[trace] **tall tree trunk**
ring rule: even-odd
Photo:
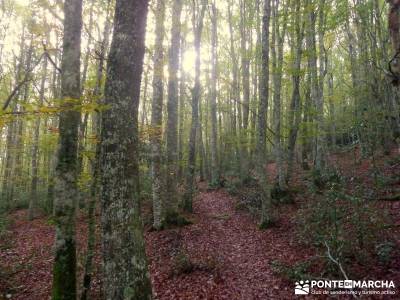
[[[174,0],[173,4],[171,36],[171,46],[169,50],[169,68],[168,91],[168,97],[167,108],[168,114],[166,134],[167,134],[167,172],[166,195],[166,212],[167,222],[174,215],[176,215],[178,209],[177,188],[177,175],[178,171],[177,167],[178,159],[178,97],[178,79],[177,74],[179,67],[180,39],[181,39],[181,15],[183,2],[180,0]]]
[[[55,215],[54,195],[55,175],[56,159],[57,161],[58,150],[49,150],[47,154],[48,168],[47,193],[46,197],[47,209],[50,212]],[[60,83],[61,74],[56,67],[59,65],[59,57],[61,51],[56,51],[54,59],[54,63],[55,65],[53,69],[52,77],[51,90],[53,99],[60,99],[60,92],[61,88]],[[59,42],[58,31],[56,31],[56,49],[58,50],[60,41]],[[49,120],[50,126],[58,126],[54,125],[57,121],[51,118]]]
[[[259,184],[263,192],[262,199],[262,207],[260,225],[261,228],[269,226],[272,220],[271,221],[272,212],[270,186],[267,179],[266,170],[267,157],[266,150],[267,121],[269,90],[269,28],[271,11],[270,8],[270,0],[264,0],[262,28],[262,65],[260,82],[259,93],[260,93],[259,98],[260,98],[258,110],[258,128],[256,145],[258,162],[256,165]]]
[[[295,17],[294,26],[295,30],[294,41],[294,60],[292,68],[292,83],[293,87],[289,115],[289,124],[290,128],[289,132],[288,149],[288,155],[287,162],[288,160],[287,173],[286,180],[289,182],[292,175],[297,137],[298,132],[301,119],[301,113],[300,104],[301,100],[300,91],[300,81],[301,77],[300,73],[301,69],[302,52],[302,47],[304,35],[304,25],[301,24],[302,20],[300,9],[301,1],[297,1],[295,5]]]
[[[95,254],[95,246],[96,236],[95,232],[96,226],[96,220],[95,215],[98,192],[99,182],[101,145],[98,142],[95,147],[95,157],[91,165],[92,173],[92,183],[91,181],[89,200],[87,214],[88,212],[88,227],[87,250],[84,267],[83,283],[82,288],[82,292],[80,298],[81,300],[85,300],[89,298],[88,296],[90,289],[93,272],[93,258]],[[99,138],[101,133],[100,120],[100,114],[96,113],[93,118],[94,118],[93,125],[95,132],[97,138]]]
[[[164,33],[165,5],[163,0],[157,0],[156,19],[154,61],[153,89],[152,112],[150,138],[152,158],[152,186],[153,208],[153,227],[158,230],[162,227],[164,221],[162,181],[161,161],[162,143],[162,125],[163,95],[164,90],[163,81],[164,59],[163,47]]]
[[[240,178],[245,177],[241,175],[243,174],[242,165],[240,151],[241,147],[240,142],[240,131],[241,125],[237,123],[239,112],[237,109],[240,98],[238,77],[239,73],[238,64],[236,63],[237,59],[235,48],[234,27],[232,11],[233,2],[229,2],[228,9],[228,19],[230,35],[230,53],[232,64],[232,86],[230,95],[231,99],[230,103],[232,114],[232,137],[234,140],[234,146],[233,148],[235,165],[234,166]]]
[[[181,53],[180,72],[181,72],[179,92],[180,93],[179,98],[179,126],[178,133],[179,131],[178,138],[178,180],[181,180],[183,175],[183,171],[184,165],[183,160],[184,142],[183,144],[184,138],[184,127],[185,111],[186,89],[186,75],[184,70],[182,61],[183,61],[184,50],[185,46],[184,42],[185,38],[183,36],[181,39],[181,47],[180,51]]]
[[[37,193],[38,179],[38,166],[39,146],[39,142],[40,128],[41,120],[39,115],[35,121],[34,128],[34,134],[32,152],[32,162],[31,160],[32,168],[31,193],[29,201],[29,205],[28,216],[29,220],[33,219],[35,215],[35,211],[37,207],[38,197]],[[44,100],[46,79],[47,79],[47,67],[48,61],[46,57],[44,57],[42,71],[42,77],[40,86],[39,99],[39,107],[42,106]]]
[[[275,0],[273,7],[273,15],[272,44],[271,48],[273,72],[273,83],[274,87],[273,92],[273,100],[274,106],[273,110],[274,138],[274,148],[278,177],[278,181],[277,183],[280,190],[286,190],[286,184],[284,166],[283,167],[284,159],[284,154],[282,145],[281,130],[281,95],[282,81],[283,59],[283,49],[286,30],[286,25],[287,5],[283,3],[284,8],[283,9],[284,17],[282,21],[282,30],[280,23],[279,8],[280,0]]]
[[[314,167],[316,171],[320,172],[320,173],[324,171],[325,165],[323,150],[323,142],[324,138],[323,133],[323,100],[320,91],[320,87],[318,71],[317,60],[316,37],[316,12],[310,9],[308,13],[307,40],[308,60],[308,64],[310,75],[310,80],[311,100],[316,110],[316,121],[317,135],[315,138],[315,154]]]
[[[192,116],[189,143],[188,169],[187,171],[185,189],[185,193],[183,201],[183,207],[185,211],[192,212],[192,206],[195,184],[196,153],[196,134],[198,126],[199,115],[198,110],[199,109],[200,91],[201,86],[200,79],[200,53],[201,39],[203,28],[203,24],[206,6],[206,0],[202,0],[202,4],[201,11],[196,13],[197,8],[193,6],[194,12],[193,17],[194,39],[194,45],[196,53],[195,68],[195,84],[192,93]]]
[[[97,142],[95,148],[95,158],[91,165],[92,173],[92,180],[90,188],[90,199],[88,205],[88,231],[87,250],[85,262],[85,267],[82,288],[81,300],[85,300],[89,298],[89,294],[93,273],[93,259],[95,252],[95,244],[96,236],[95,232],[96,226],[96,222],[95,213],[99,190],[99,184],[101,172],[100,166],[101,150],[101,143]],[[109,36],[111,29],[111,20],[110,16],[111,10],[111,0],[108,0],[107,5],[107,11],[106,20],[103,31],[103,38],[99,48],[99,59],[97,68],[96,85],[94,91],[94,96],[98,99],[102,94],[102,85],[104,74],[104,66],[106,59],[106,54],[109,43]],[[93,130],[98,142],[101,138],[101,112],[96,112],[93,117]]]
[[[61,95],[65,102],[64,104],[65,108],[60,114],[60,121],[59,125],[60,131],[58,158],[55,180],[55,212],[56,224],[55,257],[53,272],[53,299],[76,299],[76,253],[75,230],[75,207],[78,195],[77,182],[77,165],[78,131],[79,127],[80,113],[75,106],[80,104],[81,89],[80,84],[81,28],[82,28],[82,0],[66,0],[64,6],[64,29],[61,83]]]
[[[15,151],[13,177],[13,182],[12,187],[11,194],[15,194],[15,200],[21,201],[22,196],[25,191],[25,180],[23,172],[25,153],[24,132],[25,134],[25,120],[21,116],[16,119]],[[30,41],[30,45],[26,53],[24,53],[26,56],[24,60],[25,66],[24,66],[26,78],[32,78],[32,61],[34,53],[33,40],[33,36],[31,33]],[[24,85],[24,89],[21,93],[18,105],[18,112],[22,114],[25,110],[25,105],[28,102],[31,86],[29,82]]]
[[[105,86],[105,105],[110,107],[102,113],[101,168],[102,172],[101,177],[102,228],[104,289],[104,296],[106,300],[117,299],[143,300],[152,298],[151,286],[146,258],[142,224],[140,217],[138,152],[138,110],[143,62],[145,50],[144,40],[148,7],[148,0],[117,0],[114,21],[114,34],[108,59],[107,78]]]
[[[217,71],[218,67],[217,54],[217,9],[214,1],[211,6],[212,14],[212,35],[211,39],[212,53],[211,63],[212,67],[211,76],[211,99],[210,103],[211,109],[211,169],[211,185],[216,186],[218,182],[219,175],[218,168],[218,160],[217,155],[218,151],[217,146],[217,142],[218,138],[217,133],[217,107],[216,103],[217,97]]]
[[[242,183],[248,178],[249,174],[249,166],[250,168],[249,160],[249,156],[248,149],[249,151],[248,130],[249,121],[250,101],[250,82],[249,53],[248,48],[249,30],[247,29],[249,20],[247,16],[249,8],[245,1],[241,0],[240,3],[240,21],[241,43],[241,60],[242,82],[243,96],[242,103],[238,103],[240,111],[242,110],[239,115],[241,120],[239,122],[241,128],[240,133],[241,155],[242,170],[241,175],[242,175],[241,179]]]
[[[318,131],[317,129],[316,166],[317,170],[323,171],[326,167],[326,133],[324,111],[324,87],[326,72],[326,68],[327,54],[325,48],[324,42],[326,22],[325,4],[326,0],[319,0],[318,27],[318,37],[319,59],[319,71],[317,83],[319,88],[318,88],[316,105],[317,113],[317,123]]]

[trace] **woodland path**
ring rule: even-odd
[[[250,213],[235,210],[235,199],[222,190],[208,192],[204,190],[199,193],[194,202],[193,224],[182,228],[171,229],[158,232],[148,230],[145,234],[151,274],[154,291],[157,300],[227,299],[231,300],[276,299],[282,300],[293,299],[294,283],[283,280],[272,272],[271,261],[278,260],[290,265],[311,255],[310,251],[299,251],[293,239],[293,211],[296,207],[287,207],[280,217],[279,226],[265,231],[260,231]],[[0,272],[0,300],[5,299],[4,295],[12,295],[11,299],[22,300],[42,300],[49,299],[51,291],[54,235],[54,226],[50,219],[43,217],[27,222],[27,210],[19,210],[12,214],[12,222],[7,235],[0,244],[0,265],[4,267]],[[100,228],[97,224],[97,242],[92,285],[91,299],[101,299],[101,285]],[[79,215],[77,225],[78,272],[82,274],[86,243],[87,221],[84,216]],[[82,279],[80,274],[78,282]]]
[[[293,286],[279,278],[274,274],[271,268],[272,260],[292,261],[297,253],[289,253],[290,248],[288,226],[282,226],[264,231],[260,231],[254,221],[248,213],[235,210],[235,200],[224,191],[213,191],[211,192],[200,192],[194,204],[194,214],[196,219],[194,224],[183,228],[159,232],[151,232],[147,234],[148,253],[151,260],[151,269],[152,279],[157,299],[293,299],[294,295]],[[178,261],[190,261],[194,269],[188,273],[176,274],[175,269]]]
[[[240,211],[235,208],[237,200],[223,190],[207,191],[204,185],[199,185],[200,192],[194,202],[194,213],[188,217],[194,220],[192,225],[158,232],[148,230],[145,234],[147,253],[149,258],[152,281],[156,300],[228,299],[232,300],[275,299],[284,300],[297,299],[294,295],[294,282],[279,277],[273,271],[273,262],[278,261],[290,266],[315,257],[315,249],[298,245],[295,222],[298,209],[309,198],[301,178],[297,175],[296,182],[299,192],[296,196],[295,204],[276,207],[279,219],[276,227],[263,231],[258,230],[255,218],[245,211]],[[54,223],[50,217],[42,216],[32,221],[27,221],[27,210],[19,210],[12,213],[7,231],[0,238],[0,300],[6,299],[5,295],[12,295],[11,299],[20,300],[47,300],[50,296],[52,277],[54,234]],[[397,255],[390,268],[382,267],[378,264],[361,266],[357,265],[352,271],[356,274],[370,274],[368,278],[384,279],[399,281],[400,259]],[[82,273],[87,241],[87,220],[85,214],[79,214],[77,222],[78,282],[82,282]],[[364,180],[364,186],[372,186],[368,163],[351,169],[353,155],[334,157],[345,171],[348,178],[356,175]],[[100,227],[98,222],[96,229],[96,254],[94,260],[94,277],[92,283],[91,300],[101,299],[101,284]],[[400,224],[399,202],[379,203],[387,205],[396,225]],[[398,178],[400,164],[394,166],[384,165],[382,160],[382,170],[387,177]],[[274,175],[274,164],[268,165],[268,173]],[[393,152],[393,157],[398,157],[398,152]],[[316,265],[316,274],[321,270]],[[400,182],[396,184],[396,191]],[[311,295],[306,299],[313,299]]]

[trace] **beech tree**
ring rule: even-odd
[[[178,89],[179,85],[178,78],[179,58],[181,38],[181,16],[183,4],[182,0],[174,0],[172,8],[171,46],[170,46],[168,60],[169,75],[168,82],[168,91],[167,112],[168,114],[166,139],[167,155],[166,199],[167,199],[166,208],[167,221],[171,223],[171,219],[177,214],[178,205],[177,190],[177,180],[178,170],[177,166],[178,160]]]
[[[142,226],[140,216],[138,158],[138,112],[141,78],[143,68],[144,42],[148,4],[147,0],[134,1],[126,0],[117,0],[116,4],[114,22],[114,32],[108,59],[107,76],[105,87],[105,105],[109,106],[102,114],[101,159],[101,188],[102,228],[104,291],[106,299],[151,299],[152,291],[146,259]]]
[[[76,251],[75,228],[75,208],[77,204],[78,191],[77,188],[77,161],[78,133],[80,113],[76,107],[80,105],[81,88],[80,87],[80,70],[82,15],[82,0],[67,0],[64,5],[64,23],[63,54],[61,64],[61,96],[65,102],[63,110],[60,114],[60,118],[59,125],[60,131],[58,155],[58,160],[56,168],[55,191],[55,210],[56,226],[55,257],[53,273],[53,299],[76,299]]]
[[[164,91],[163,82],[164,55],[163,51],[164,29],[165,9],[165,5],[164,1],[160,0],[157,2],[156,35],[154,59],[153,91],[152,112],[152,116],[151,121],[152,129],[150,133],[152,146],[152,181],[153,203],[153,216],[154,220],[153,224],[154,228],[159,229],[161,228],[164,221],[163,200],[163,186],[161,165],[162,149],[162,123],[163,101],[163,95]]]
[[[271,11],[270,6],[270,0],[264,0],[263,10],[262,33],[262,69],[260,81],[259,94],[260,92],[259,99],[260,98],[258,110],[258,122],[257,145],[257,158],[259,162],[257,169],[257,174],[260,185],[262,189],[262,197],[261,220],[260,227],[267,227],[271,223],[272,209],[271,203],[270,186],[267,181],[267,177],[265,173],[265,165],[268,160],[265,154],[266,149],[267,119],[268,108],[269,88],[269,31]]]
[[[198,111],[201,94],[200,71],[200,65],[201,61],[200,56],[201,39],[203,30],[205,10],[207,5],[206,0],[202,0],[201,7],[193,6],[193,14],[192,21],[195,41],[194,42],[194,46],[196,54],[195,71],[195,82],[192,94],[192,110],[191,125],[189,145],[188,156],[188,162],[184,197],[183,202],[183,206],[186,211],[191,212],[192,210],[192,203],[194,194],[196,159],[196,138],[198,126],[198,117],[199,119]]]

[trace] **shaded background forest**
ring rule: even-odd
[[[304,4],[296,1],[288,3],[280,1],[275,6],[271,19],[270,97],[268,108],[267,152],[270,159],[280,158],[281,164],[288,160],[307,161],[311,166],[315,157],[315,139],[322,135],[327,150],[359,142],[365,154],[389,143],[397,133],[398,124],[396,92],[386,74],[392,51],[387,24],[387,6],[384,1],[316,1]],[[4,107],[2,114],[2,207],[26,206],[31,198],[41,199],[37,204],[51,210],[51,185],[57,140],[57,101],[60,97],[60,76],[58,71],[61,53],[59,41],[62,37],[61,6],[50,1],[34,1],[29,5],[23,1],[2,1],[1,90]],[[246,164],[255,161],[257,115],[261,70],[261,34],[262,2],[242,3],[217,3],[215,13],[207,6],[200,49],[201,61],[200,67],[201,93],[199,111],[198,169],[202,178],[211,178],[213,169],[223,170],[224,174],[246,177]],[[105,63],[112,27],[112,4],[86,1],[84,5],[84,21],[82,51],[82,75],[83,107],[80,134],[80,185],[84,193],[91,181],[90,166],[97,138],[93,114],[101,97]],[[191,95],[194,84],[196,56],[192,24],[192,10],[202,10],[188,3],[183,6],[179,62],[178,121],[179,142],[178,146],[179,178],[187,161],[187,146],[191,117]],[[162,13],[153,2],[149,16],[139,118],[142,146],[143,175],[148,173],[149,136],[154,129],[151,125],[151,112],[155,44],[161,37],[155,37],[155,12]],[[165,85],[168,79],[168,49],[172,40],[164,38],[162,42],[163,56],[160,60],[162,76]],[[162,35],[169,35],[171,7],[167,7],[167,20],[161,29]],[[212,144],[217,143],[218,166],[212,166]],[[212,42],[212,22],[215,17],[218,29],[217,40]],[[164,104],[162,135],[166,136],[167,110]],[[212,116],[212,102],[215,101],[216,120]],[[296,142],[294,159],[292,153],[293,135]],[[217,131],[217,139],[212,143],[213,131]],[[323,129],[318,130],[317,122],[323,122]],[[323,105],[316,105],[317,98]],[[213,43],[216,48],[213,59]]]

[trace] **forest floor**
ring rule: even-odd
[[[203,183],[199,185],[199,192],[194,202],[194,212],[190,217],[194,224],[185,227],[166,230],[159,232],[149,231],[145,233],[151,276],[156,299],[230,299],[234,300],[269,299],[297,299],[294,295],[294,282],[278,274],[274,267],[276,261],[291,266],[316,256],[316,249],[302,246],[296,234],[296,219],[299,208],[307,199],[305,175],[299,171],[295,179],[299,191],[293,204],[279,207],[279,219],[275,227],[264,231],[258,230],[257,221],[249,212],[237,209],[238,199],[228,194],[225,190],[208,191]],[[18,210],[11,215],[7,232],[1,237],[0,252],[0,299],[38,300],[49,299],[51,291],[53,254],[54,226],[52,220],[44,216],[28,222],[26,210]],[[390,266],[360,267],[360,273],[366,273],[371,275],[368,279],[376,278],[395,281],[397,288],[400,283],[400,256],[397,252]],[[87,231],[85,215],[79,214],[77,223],[78,273],[82,274]],[[350,167],[352,154],[331,156],[331,160],[343,167],[357,176],[364,176],[368,185],[370,166],[371,162],[362,163],[355,169]],[[94,276],[92,286],[92,299],[101,299],[100,256],[100,245],[98,241],[94,267]],[[387,205],[396,224],[400,225],[400,201],[390,201]],[[382,158],[380,163],[383,173],[388,172],[388,176],[400,175],[400,163],[394,166],[385,166]],[[275,166],[271,164],[268,168],[273,177]],[[389,299],[386,295],[375,299]],[[321,299],[310,296],[306,299]],[[399,156],[395,152],[392,157]],[[99,225],[97,231],[98,235],[100,231]],[[396,187],[400,187],[400,180]]]

